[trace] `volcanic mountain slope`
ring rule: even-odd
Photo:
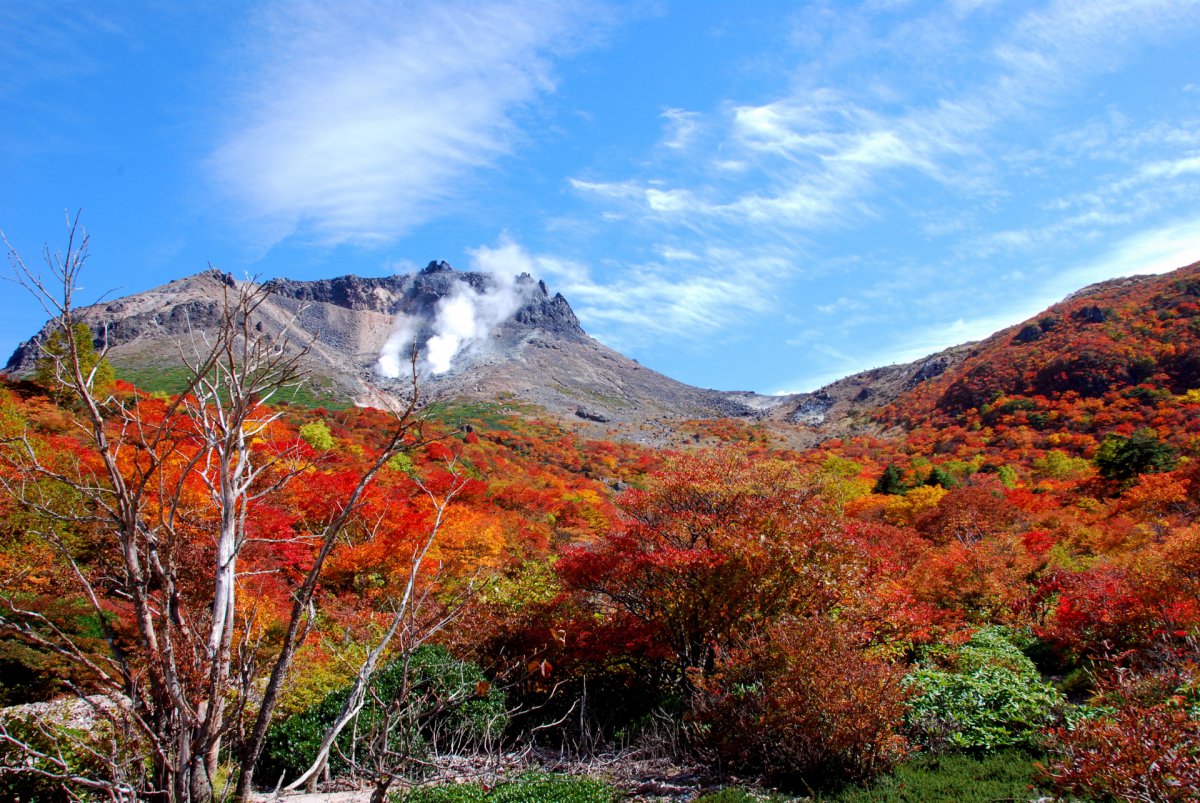
[[[848,436],[877,428],[873,422],[873,413],[901,398],[909,392],[958,367],[974,348],[974,342],[952,347],[914,362],[880,367],[848,376],[813,391],[780,397],[779,403],[763,412],[763,417],[770,420],[803,426],[821,438]]]
[[[274,337],[290,327],[294,343],[312,341],[308,362],[316,403],[386,404],[387,395],[405,390],[403,356],[414,339],[422,354],[422,388],[427,398],[522,402],[602,435],[662,439],[678,420],[728,417],[762,420],[794,446],[810,445],[825,439],[952,420],[988,408],[1000,397],[1097,397],[1117,388],[1146,383],[1165,392],[1200,386],[1200,263],[1166,275],[1119,279],[1084,288],[1040,315],[978,343],[957,346],[913,363],[879,368],[847,377],[813,392],[777,397],[694,388],[646,368],[586,335],[566,299],[527,275],[506,283],[492,274],[459,272],[443,262],[433,262],[416,274],[376,278],[348,276],[316,281],[272,280],[270,297],[259,307],[257,325]],[[145,386],[168,389],[173,375],[177,378],[181,347],[218,324],[222,294],[238,284],[230,275],[211,270],[151,290],[87,308],[82,315],[100,342],[108,338],[110,359],[122,374]],[[45,330],[15,351],[7,367],[16,374],[31,371]],[[378,371],[391,353],[392,380]]]
[[[290,326],[293,343],[312,341],[308,364],[319,400],[381,403],[381,395],[407,387],[405,356],[414,337],[423,354],[432,355],[437,341],[445,353],[455,337],[461,349],[438,367],[422,359],[422,390],[429,399],[465,398],[529,402],[561,417],[612,425],[639,425],[660,419],[752,417],[781,400],[751,393],[728,393],[691,387],[649,369],[594,340],[584,332],[566,300],[526,274],[507,284],[490,274],[459,272],[444,262],[433,262],[416,274],[376,278],[348,276],[318,281],[272,280],[271,294],[256,312],[260,329],[276,338]],[[84,309],[81,316],[93,329],[98,343],[108,338],[109,357],[120,373],[142,383],[161,384],[179,362],[179,347],[218,324],[222,294],[238,284],[230,275],[211,270],[138,294]],[[45,329],[14,352],[7,369],[27,374],[37,357],[37,340],[50,332]],[[387,348],[392,352],[394,379],[379,375],[380,358]],[[395,336],[406,329],[410,338]]]

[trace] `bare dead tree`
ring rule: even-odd
[[[354,519],[361,505],[364,495],[376,476],[395,455],[427,442],[421,433],[421,421],[417,416],[419,396],[416,367],[416,353],[415,348],[411,358],[412,374],[412,388],[407,405],[395,414],[396,426],[376,458],[366,469],[338,512],[317,535],[320,547],[302,584],[293,594],[293,603],[287,628],[278,655],[273,664],[253,726],[242,753],[235,796],[240,802],[249,800],[253,787],[253,774],[295,653],[311,620],[310,606],[325,562],[342,534]]]
[[[325,561],[358,512],[367,489],[386,462],[421,439],[414,355],[413,387],[383,448],[324,526],[306,535],[318,549],[305,577],[293,591],[287,631],[272,653],[246,629],[253,617],[238,616],[239,559],[247,542],[247,514],[252,503],[277,491],[308,466],[298,459],[299,443],[268,446],[253,443],[281,413],[266,405],[282,391],[302,382],[309,342],[292,342],[288,327],[273,339],[259,330],[254,321],[270,290],[251,281],[225,286],[217,326],[177,343],[187,379],[183,391],[152,412],[142,394],[104,396],[96,385],[97,370],[73,335],[81,316],[73,301],[88,253],[88,239],[76,216],[68,221],[67,250],[42,252],[50,277],[30,269],[5,239],[18,281],[39,300],[64,338],[52,356],[54,375],[76,403],[77,419],[91,458],[74,462],[46,458],[27,432],[7,439],[4,455],[16,471],[5,482],[7,492],[45,524],[38,533],[59,551],[73,579],[104,628],[109,651],[95,656],[46,620],[11,603],[0,614],[0,628],[65,657],[86,670],[96,686],[128,701],[131,719],[148,749],[154,771],[140,797],[173,801],[211,800],[218,753],[231,724],[250,705],[255,724],[241,746],[237,798],[247,800],[252,789],[253,769],[296,650],[312,620],[312,602]],[[92,527],[117,571],[99,580],[75,560],[60,532],[62,526]],[[186,502],[185,484],[198,478],[206,490],[217,522],[199,521]],[[132,645],[117,635],[108,612],[114,603],[126,608],[133,625]],[[196,592],[197,527],[207,527],[209,544],[201,592]],[[67,488],[85,504],[64,509],[51,489]],[[261,697],[245,670],[270,667]],[[109,349],[105,332],[98,357],[102,360]]]
[[[452,502],[468,486],[468,479],[457,471],[456,458],[452,457],[444,462],[452,482],[444,491],[436,492],[414,474],[413,480],[428,500],[434,512],[434,517],[422,539],[416,542],[408,561],[408,572],[400,596],[389,601],[392,609],[390,622],[379,642],[370,650],[356,672],[349,694],[334,722],[323,737],[316,756],[308,769],[284,788],[288,791],[307,784],[310,790],[319,773],[327,766],[330,752],[337,738],[362,710],[371,682],[382,658],[387,655],[394,639],[399,634],[400,653],[406,658],[414,648],[448,624],[461,608],[456,607],[430,622],[424,622],[421,615],[428,601],[431,584],[422,589],[418,587],[426,558],[436,542]]]

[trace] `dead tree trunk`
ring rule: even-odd
[[[77,217],[69,221],[66,252],[43,252],[50,277],[29,269],[10,245],[8,251],[19,281],[39,300],[65,338],[63,349],[42,355],[57,383],[73,398],[77,421],[98,469],[72,471],[45,459],[28,433],[9,439],[5,455],[17,480],[4,482],[10,496],[46,523],[42,535],[59,549],[103,627],[109,627],[105,598],[119,599],[128,610],[134,636],[127,654],[113,631],[107,632],[112,653],[98,660],[61,633],[32,627],[30,617],[5,597],[8,611],[0,610],[0,627],[78,662],[98,685],[128,700],[131,718],[145,743],[152,769],[139,798],[178,802],[211,800],[220,746],[230,727],[229,702],[250,703],[233,676],[232,648],[245,634],[238,621],[238,562],[245,546],[248,506],[280,489],[307,466],[300,458],[299,443],[267,452],[252,445],[280,414],[267,405],[280,391],[303,382],[308,342],[293,343],[286,330],[270,339],[255,327],[255,316],[270,290],[251,281],[225,284],[218,326],[176,342],[187,377],[185,390],[150,413],[142,394],[108,395],[96,382],[108,343],[93,362],[73,336],[81,316],[74,303],[77,281],[88,255],[88,242]],[[292,593],[293,605],[286,634],[276,653],[262,658],[272,669],[248,739],[243,746],[237,796],[248,798],[256,762],[280,692],[305,627],[322,568],[336,541],[358,511],[364,493],[389,459],[413,444],[418,404],[415,369],[412,393],[388,441],[330,522],[311,537],[321,545],[304,581]],[[92,527],[121,570],[101,587],[77,564],[57,536],[57,522]],[[194,502],[184,491],[197,478],[208,493],[209,512],[215,519],[212,557],[204,569],[208,590],[197,598],[194,579],[194,537],[185,521]],[[63,510],[41,489],[44,484],[63,486],[85,501],[82,510]]]

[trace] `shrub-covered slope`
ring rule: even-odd
[[[912,756],[961,749],[985,754],[1015,746],[1047,754],[1042,781],[1068,796],[1188,799],[1200,771],[1200,379],[1194,370],[1200,335],[1200,267],[1096,286],[979,345],[965,362],[909,391],[882,413],[888,436],[845,438],[808,450],[780,450],[764,430],[741,423],[695,422],[689,447],[668,451],[582,437],[513,405],[485,403],[430,408],[429,443],[388,464],[326,564],[308,633],[279,711],[280,745],[294,723],[316,723],[303,734],[311,749],[410,581],[428,605],[408,623],[462,671],[462,700],[504,700],[507,743],[579,753],[635,744],[711,770],[757,776],[798,791],[872,782]],[[0,691],[10,704],[94,687],[89,667],[38,642],[37,634],[68,638],[87,656],[128,648],[129,605],[117,594],[101,595],[101,620],[72,580],[68,555],[103,593],[113,570],[111,536],[70,486],[21,473],[21,450],[31,450],[66,476],[94,476],[73,403],[30,382],[0,382],[0,475],[9,491],[0,498]],[[380,411],[285,408],[251,448],[298,455],[298,474],[281,490],[250,502],[239,609],[264,643],[277,638],[291,588],[314,558],[310,533],[337,511],[353,478],[378,452],[390,419]],[[214,514],[199,479],[180,484],[180,559],[205,564],[213,547]],[[115,396],[148,420],[165,415],[169,398],[117,383]],[[456,488],[426,562],[412,575],[412,554],[450,488]],[[190,610],[202,610],[209,589],[201,576],[182,592]],[[21,497],[31,491],[61,515],[53,523]],[[357,726],[369,731],[382,720],[378,703]],[[426,703],[440,714],[457,702],[435,694]],[[440,732],[441,743],[468,745],[465,735]],[[380,666],[407,654],[402,638]],[[437,763],[422,753],[413,779]],[[435,742],[415,725],[401,733]]]

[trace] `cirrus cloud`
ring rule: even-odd
[[[601,11],[584,3],[525,0],[465,2],[389,4],[281,3],[261,14],[230,127],[207,162],[213,178],[235,205],[239,219],[255,228],[260,245],[268,247],[294,234],[326,247],[346,243],[372,245],[390,242],[440,213],[441,205],[460,196],[463,182],[513,151],[522,135],[514,117],[555,90],[553,60],[584,44]]]

